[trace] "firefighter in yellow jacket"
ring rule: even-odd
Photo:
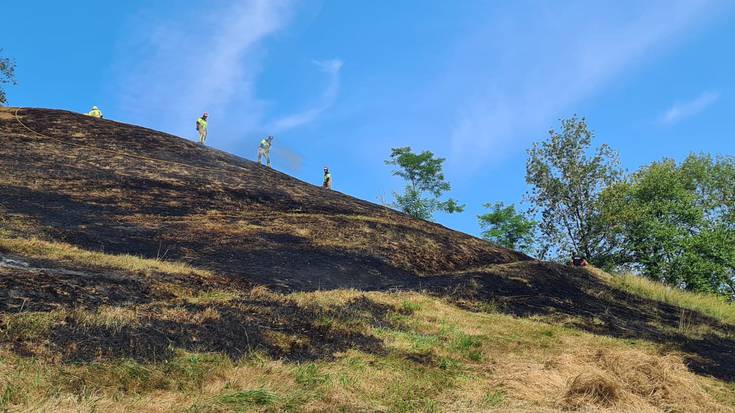
[[[324,167],[323,188],[332,190],[332,179],[330,171],[329,171],[328,167]]]
[[[199,133],[199,138],[200,144],[204,145],[207,137],[207,128],[208,124],[207,122],[208,114],[206,111],[201,117],[197,119],[196,124],[196,129]]]
[[[261,157],[265,157],[267,164],[267,166],[271,167],[270,152],[271,146],[272,144],[273,136],[267,136],[269,137],[262,139],[258,147],[258,163],[261,164]]]
[[[90,112],[87,113],[88,116],[91,116],[97,118],[103,118],[103,115],[101,111],[97,106],[93,106]]]

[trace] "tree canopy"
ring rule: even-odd
[[[665,159],[642,168],[627,179],[605,190],[602,197],[602,213],[610,231],[623,242],[616,262],[622,266],[628,266],[650,278],[693,291],[725,293],[735,297],[735,159],[728,157],[713,158],[707,155],[691,155],[678,165],[675,160]]]
[[[582,254],[591,262],[597,265],[607,265],[615,251],[615,243],[600,218],[599,196],[603,189],[619,180],[621,173],[617,153],[604,144],[592,151],[592,134],[584,118],[573,117],[561,121],[561,131],[550,130],[548,139],[534,144],[529,150],[526,168],[526,182],[532,187],[526,196],[533,206],[532,211],[540,216],[539,229],[542,241],[539,245],[538,258],[568,257],[572,253]]]
[[[483,231],[482,237],[503,247],[528,253],[532,253],[535,242],[534,236],[535,232],[536,222],[527,218],[524,214],[517,212],[514,205],[505,206],[502,202],[492,204],[485,204],[485,208],[492,209],[488,213],[478,216],[478,220]]]
[[[7,97],[3,85],[8,84],[15,84],[15,64],[13,60],[6,58],[0,56],[0,105],[3,105],[7,103]],[[0,52],[2,52],[1,48]]]
[[[435,157],[431,151],[424,151],[418,154],[412,152],[410,147],[392,148],[390,160],[385,161],[386,164],[399,167],[392,171],[393,175],[403,178],[407,182],[403,194],[394,193],[395,201],[393,205],[402,211],[416,218],[430,220],[435,212],[440,211],[448,213],[463,212],[464,206],[451,199],[441,202],[440,197],[451,189],[450,184],[444,179],[443,168],[444,158]]]

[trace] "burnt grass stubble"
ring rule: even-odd
[[[390,308],[364,297],[330,309],[303,308],[286,299],[244,296],[224,303],[174,305],[192,313],[211,307],[220,317],[202,322],[163,319],[157,314],[173,304],[171,294],[155,286],[167,283],[202,292],[223,287],[245,291],[260,284],[280,293],[351,288],[368,291],[419,291],[450,300],[468,309],[477,310],[490,301],[498,311],[522,317],[543,316],[598,335],[654,341],[669,349],[687,353],[690,370],[731,382],[735,378],[735,328],[698,313],[685,310],[691,326],[706,324],[712,332],[695,339],[677,331],[683,309],[635,296],[614,288],[582,270],[552,263],[540,262],[431,223],[413,220],[394,211],[332,191],[326,191],[246,160],[155,131],[60,111],[20,110],[23,121],[33,130],[60,140],[52,140],[25,130],[14,120],[0,119],[0,173],[0,207],[6,214],[34,221],[37,229],[16,230],[15,235],[30,237],[40,228],[47,238],[102,252],[157,258],[163,249],[168,260],[183,261],[219,274],[212,279],[154,274],[143,277],[112,270],[79,270],[51,262],[32,262],[28,269],[0,268],[0,314],[80,308],[93,310],[102,305],[145,306],[151,312],[135,323],[112,331],[100,327],[78,326],[72,317],[52,328],[48,339],[65,361],[87,361],[125,357],[143,361],[160,361],[170,358],[174,348],[221,353],[237,358],[256,349],[272,356],[296,360],[323,359],[350,348],[381,354],[386,351],[379,339],[356,331],[335,331],[316,322],[320,317],[361,316],[374,325],[390,325]],[[402,246],[389,246],[378,236],[358,250],[316,245],[307,237],[285,232],[291,224],[319,231],[326,219],[346,234],[355,230],[353,222],[339,217],[347,215],[375,218],[362,224],[376,233],[392,230],[437,243],[443,253],[431,254]],[[240,237],[202,230],[192,216],[207,217],[207,222],[226,227],[244,223],[261,228]],[[33,354],[28,342],[10,342],[0,333],[0,338],[20,354]],[[286,344],[273,339],[273,331],[294,338]],[[141,159],[95,148],[139,154],[152,159]],[[273,222],[279,222],[279,231],[273,231]]]

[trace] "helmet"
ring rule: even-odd
[[[273,136],[270,136],[270,134],[267,138],[268,141],[272,141],[273,140]]]
[[[92,109],[93,110],[98,110],[98,107],[97,106],[93,106]]]
[[[328,167],[325,166],[324,169],[325,172],[328,172],[329,171]]]
[[[204,117],[208,117],[208,113],[206,112],[204,112],[202,116]]]

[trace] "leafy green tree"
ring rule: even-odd
[[[7,100],[5,92],[1,85],[5,84],[15,84],[15,65],[13,61],[7,58],[0,57],[0,105],[6,104]],[[2,50],[0,48],[0,53]]]
[[[617,153],[604,143],[590,154],[593,135],[584,118],[573,117],[561,121],[561,131],[550,130],[548,140],[535,143],[529,151],[526,169],[526,182],[532,186],[526,197],[533,204],[533,212],[540,215],[539,230],[542,241],[537,255],[543,259],[550,253],[565,258],[574,251],[584,255],[588,261],[599,266],[608,266],[616,251],[616,240],[610,236],[600,217],[599,196],[602,190],[618,181],[621,175]]]
[[[391,158],[384,163],[399,167],[391,173],[406,180],[406,186],[403,194],[394,193],[395,201],[393,206],[416,218],[430,220],[436,211],[450,213],[463,212],[464,206],[451,199],[440,201],[439,197],[451,189],[450,184],[446,181],[442,170],[445,159],[441,158],[435,158],[432,152],[424,151],[418,154],[413,153],[410,147],[392,148]]]
[[[673,270],[679,266],[690,234],[703,223],[704,215],[702,210],[696,207],[696,195],[686,187],[675,162],[668,160],[663,162],[652,164],[633,175],[629,181],[610,187],[603,195],[602,208],[609,229],[622,235],[624,247],[617,259],[619,264],[631,263],[640,268],[645,275],[655,280],[675,285],[681,285],[683,273]]]
[[[617,263],[637,269],[640,273],[655,280],[694,291],[722,293],[735,296],[735,165],[735,159],[723,157],[716,159],[706,155],[690,155],[681,165],[670,159],[652,163],[637,172],[627,180],[607,188],[601,197],[602,213],[609,230],[623,240]]]
[[[492,204],[485,204],[485,208],[492,208],[490,212],[478,216],[478,220],[483,231],[482,237],[501,246],[515,250],[519,250],[526,253],[532,253],[534,244],[534,234],[536,226],[536,222],[527,218],[524,214],[517,212],[514,205],[505,206],[502,202]]]

